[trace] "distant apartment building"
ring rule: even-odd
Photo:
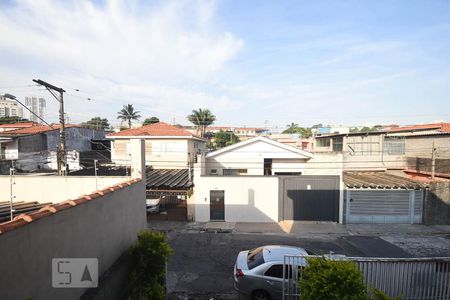
[[[1,96],[0,97],[0,117],[20,117],[20,111],[18,105],[15,101],[6,99],[5,97]]]
[[[34,114],[30,113],[29,111],[25,109],[21,109],[22,113],[22,118],[27,119],[33,122],[36,122],[41,123],[41,120],[36,116],[38,116],[42,119],[44,119],[46,111],[46,101],[44,98],[33,96],[27,96],[29,97],[25,97],[25,104],[30,110],[34,112]]]

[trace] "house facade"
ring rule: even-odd
[[[163,122],[125,130],[108,135],[107,138],[111,140],[111,156],[112,162],[121,165],[129,165],[131,160],[130,143],[130,139],[135,138],[145,139],[146,165],[151,166],[156,169],[184,169],[192,166],[197,155],[204,152],[206,140],[181,128],[176,127]]]
[[[304,170],[306,162],[312,158],[312,154],[294,147],[283,144],[264,137],[256,137],[207,154],[205,158],[206,174],[211,175],[292,175],[301,175]]]
[[[29,172],[39,170],[56,170],[57,166],[57,157],[56,155],[59,144],[59,125],[54,125],[53,127],[41,125],[37,125],[30,123],[32,126],[0,132],[0,160],[4,164],[11,166],[11,161],[14,161],[14,165],[17,170]],[[104,139],[104,132],[101,130],[95,130],[86,128],[76,125],[67,124],[65,129],[66,135],[66,159],[70,170],[76,170],[81,168],[79,158],[81,152],[91,150],[91,139]]]
[[[288,220],[297,220],[342,222],[343,210],[343,201],[340,159],[339,155],[331,168],[326,169],[322,167],[324,162],[320,156],[316,157],[311,153],[278,142],[264,137],[256,137],[207,154],[200,157],[194,169],[194,192],[188,203],[189,218],[198,221],[264,222],[278,222]]]

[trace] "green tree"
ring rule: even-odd
[[[131,128],[132,120],[138,120],[142,117],[139,115],[139,111],[135,111],[133,105],[131,104],[126,104],[128,105],[124,105],[122,109],[118,112],[118,116],[117,119],[122,119],[120,120],[128,122],[128,128]]]
[[[301,127],[298,126],[300,125],[293,123],[289,124],[291,125],[287,125],[288,127],[287,129],[282,132],[282,133],[287,134],[293,134],[295,133],[300,135],[303,137],[308,137],[312,135],[312,131],[311,128]]]
[[[160,122],[159,118],[155,117],[149,117],[151,118],[146,118],[143,123],[143,126],[152,124]]]
[[[109,128],[110,126],[109,122],[106,118],[96,117],[95,117],[90,120],[84,123],[82,123],[82,125],[89,128],[98,129],[102,129],[104,130]]]
[[[220,130],[220,131],[214,134],[214,149],[221,148],[237,143],[238,141],[239,143],[239,139],[233,132],[229,131],[224,131]]]
[[[298,124],[292,122],[292,123],[287,125],[288,128],[281,133],[291,133],[291,134],[295,133],[295,132],[298,128]]]
[[[172,248],[166,243],[164,233],[146,230],[142,230],[138,236],[138,240],[129,250],[131,257],[132,271],[129,277],[128,282],[130,290],[130,295],[129,299],[150,299],[161,300],[165,299],[165,293],[164,289],[166,265],[169,257],[173,252]]]
[[[201,109],[201,108],[197,110],[192,110],[191,114],[187,116],[187,119],[197,127],[197,131],[202,137],[205,136],[206,130],[206,129],[209,125],[213,124],[216,119],[216,118],[211,112],[209,109]]]
[[[9,117],[0,117],[0,124],[11,124],[21,122],[31,122],[27,119],[23,119],[19,117],[11,116],[7,116]]]

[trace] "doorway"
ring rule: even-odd
[[[223,221],[225,220],[225,216],[224,195],[224,191],[222,190],[211,190],[210,193],[210,220],[213,221]]]

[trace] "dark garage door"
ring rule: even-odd
[[[328,221],[339,222],[339,176],[300,176],[296,177],[282,178],[281,181],[283,194],[282,209],[283,214],[282,219],[287,220],[322,221]]]

